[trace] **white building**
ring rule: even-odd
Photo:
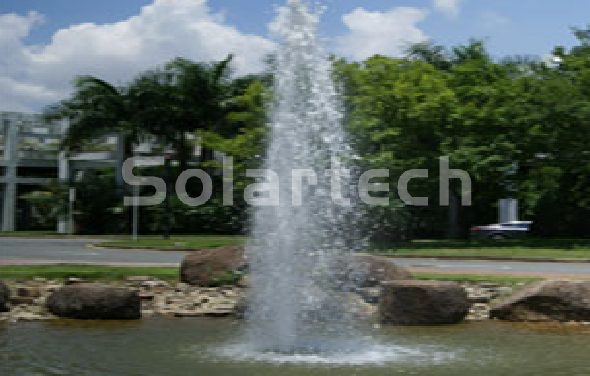
[[[19,222],[26,221],[19,198],[21,195],[58,180],[67,181],[74,171],[88,169],[120,166],[122,161],[118,137],[107,137],[97,144],[103,149],[79,154],[66,159],[64,153],[60,152],[60,145],[67,130],[67,123],[63,122],[49,124],[44,121],[41,115],[9,112],[0,112],[0,186],[1,230],[5,232],[19,230]],[[61,230],[65,231],[62,223]]]

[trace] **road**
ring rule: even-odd
[[[42,239],[0,238],[0,265],[17,264],[53,264],[58,263],[81,264],[123,265],[152,266],[178,266],[186,252],[166,251],[149,251],[102,249],[88,246],[100,242],[100,240],[84,239]],[[431,259],[411,259],[397,258],[392,261],[408,268],[415,272],[443,273],[453,274],[457,273],[472,274],[501,274],[562,277],[567,276],[586,278],[590,278],[590,263],[564,263],[530,262],[443,260]]]
[[[99,240],[85,239],[81,240],[61,239],[34,239],[12,238],[0,238],[0,264],[53,264],[58,263],[83,264],[125,265],[166,266],[177,266],[187,253],[171,251],[147,251],[104,249],[90,248],[89,244],[101,243]]]

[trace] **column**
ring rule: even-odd
[[[70,179],[70,164],[66,154],[64,151],[61,151],[58,156],[58,179],[60,184],[67,185]],[[58,221],[57,228],[57,232],[61,234],[66,234],[70,232],[70,227],[71,225],[68,220],[68,215],[61,215]]]
[[[3,197],[2,228],[2,231],[7,232],[16,230],[16,215],[17,193],[17,161],[18,157],[17,153],[18,133],[18,126],[14,121],[7,126],[5,138],[5,153],[4,157],[6,162],[6,171],[5,176],[6,182]]]

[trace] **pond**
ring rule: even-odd
[[[590,375],[590,328],[561,326],[520,325],[495,322],[474,323],[445,327],[387,327],[371,330],[372,344],[346,354],[300,355],[257,354],[240,345],[243,328],[243,322],[228,320],[192,319],[147,319],[135,322],[101,322],[57,321],[38,323],[0,324],[0,375],[21,376],[72,375],[83,376],[208,375],[306,375],[418,375],[455,376],[466,375],[489,376],[495,375],[576,376]]]

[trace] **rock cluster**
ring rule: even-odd
[[[488,320],[490,317],[491,302],[496,299],[513,294],[513,287],[509,286],[503,286],[500,284],[483,282],[481,283],[463,283],[462,285],[468,295],[468,299],[471,304],[468,316],[466,318],[467,321],[481,321]],[[525,284],[521,284],[519,287]]]
[[[59,317],[77,319],[112,320],[131,320],[141,318],[141,307],[139,294],[135,291],[126,288],[106,286],[95,284],[86,284],[81,283],[73,285],[65,286],[52,293],[47,299],[46,306],[49,312]]]
[[[141,296],[145,314],[149,314],[179,317],[222,317],[235,315],[239,316],[244,313],[242,307],[243,305],[244,293],[241,288],[232,286],[224,286],[213,288],[196,287],[183,283],[178,283],[172,288],[155,288],[144,290]]]
[[[408,280],[412,279],[410,272],[404,268],[394,264],[391,259],[385,257],[371,256],[368,255],[364,256],[356,256],[356,268],[360,278],[359,285],[362,287],[374,287],[378,286],[383,282],[399,280]]]
[[[208,287],[214,287],[235,282],[246,268],[245,251],[243,247],[234,246],[211,249],[199,250],[185,257],[181,265],[180,274],[180,278],[182,282],[195,286]]]
[[[0,281],[0,312],[6,312],[10,310],[10,291],[9,289],[4,282]]]
[[[463,321],[469,312],[470,306],[467,294],[464,288],[458,284],[453,282],[427,281],[392,281],[383,284],[379,308],[379,318],[382,323],[398,325],[429,325],[454,324]]]
[[[27,281],[20,281],[10,285],[12,308],[10,312],[0,313],[0,321],[23,321],[50,320],[59,317],[104,319],[113,318],[128,319],[137,317],[139,311],[142,317],[164,316],[175,317],[217,317],[233,315],[239,315],[240,305],[245,293],[242,288],[231,286],[224,286],[213,288],[194,287],[184,283],[171,283],[147,276],[133,276],[124,281],[110,283],[98,286],[78,279],[72,279],[61,281],[38,279]],[[136,310],[138,299],[140,304],[140,311]]]
[[[465,320],[468,321],[481,321],[488,320],[490,316],[491,302],[497,299],[513,294],[513,287],[496,283],[480,282],[481,283],[469,282],[465,282],[460,284],[466,292],[468,301],[470,304],[469,312]],[[380,284],[379,286],[359,288],[355,291],[368,305],[378,305],[382,295],[382,288]],[[525,284],[520,284],[515,287],[521,287]]]
[[[7,284],[0,281],[0,321],[22,321],[47,320],[62,317],[81,319],[132,319],[155,316],[184,317],[243,317],[246,304],[247,276],[242,276],[241,281],[229,280],[227,285],[222,285],[224,273],[231,272],[238,276],[245,268],[243,249],[229,246],[223,253],[226,258],[210,262],[211,252],[189,257],[183,263],[182,278],[193,283],[171,283],[148,276],[132,276],[123,281],[99,285],[76,278],[58,281],[39,278]],[[383,323],[398,325],[430,325],[458,323],[464,320],[478,321],[492,318],[513,321],[590,322],[590,282],[545,281],[528,286],[521,284],[514,287],[493,283],[466,283],[460,284],[449,282],[404,280],[409,274],[405,269],[397,267],[390,260],[362,255],[359,259],[365,278],[355,293],[346,293],[352,312],[359,317],[376,317]]]
[[[544,281],[532,285],[491,308],[491,317],[502,320],[515,321],[544,322],[550,321],[565,322],[573,321],[578,322],[585,322],[590,321],[590,281]]]

